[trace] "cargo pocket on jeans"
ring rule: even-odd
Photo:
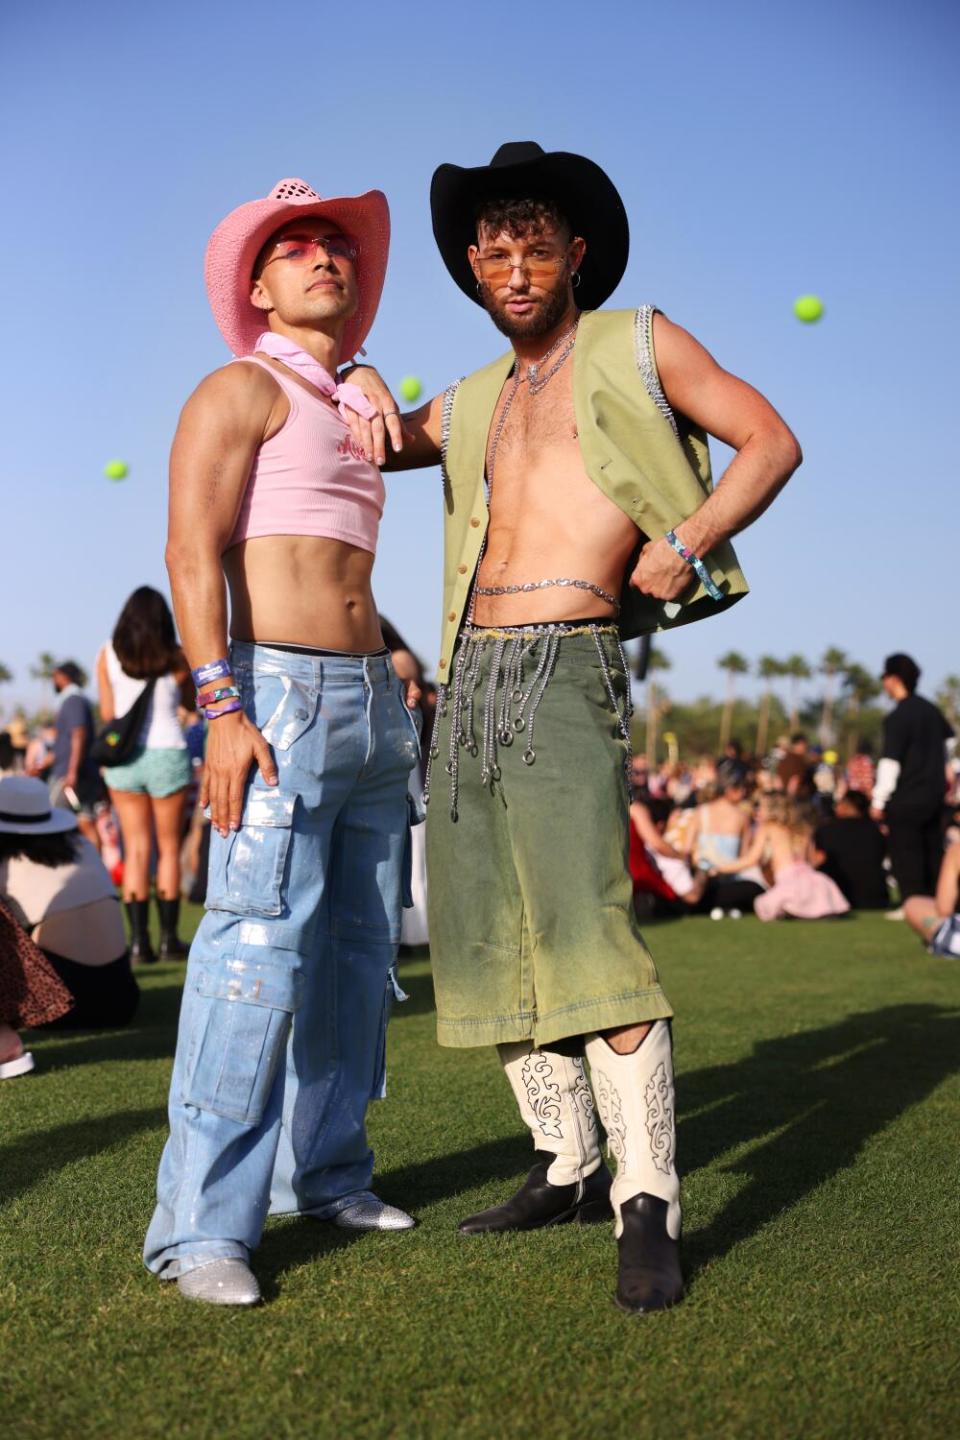
[[[207,909],[220,910],[242,915],[276,916],[282,913],[282,886],[291,839],[296,796],[273,790],[253,788],[248,793],[240,829],[225,838],[215,832],[211,834],[209,874],[205,905]]]
[[[196,992],[208,1002],[204,1029],[189,1066],[184,1085],[183,1102],[245,1125],[258,1125],[262,1119],[279,1066],[283,1062],[292,1016],[298,1005],[300,973],[279,966],[249,961],[235,957],[211,967],[199,980]]]

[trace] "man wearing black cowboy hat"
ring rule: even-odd
[[[632,1313],[664,1308],[682,1297],[669,1004],[635,922],[627,866],[630,691],[620,639],[702,618],[735,603],[747,588],[728,539],[765,509],[801,459],[796,439],[762,395],[721,369],[694,339],[655,310],[601,311],[627,266],[629,235],[625,209],[611,180],[589,159],[523,142],[501,146],[488,167],[440,166],[431,185],[434,233],[450,275],[512,342],[507,354],[406,418],[412,437],[393,465],[443,464],[446,551],[438,719],[430,755],[446,776],[434,785],[428,823],[431,942],[441,1044],[495,1044],[536,1147],[536,1163],[516,1196],[460,1224],[465,1235],[520,1229],[615,1215],[620,1259],[617,1303]],[[719,488],[711,486],[707,431],[738,451]],[[618,1165],[613,1185],[602,1161],[590,1082]]]

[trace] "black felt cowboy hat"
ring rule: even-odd
[[[445,163],[436,170],[431,185],[431,205],[434,235],[449,273],[466,295],[481,304],[467,255],[468,246],[476,243],[476,209],[482,201],[504,198],[551,199],[567,217],[575,234],[583,237],[587,244],[576,300],[582,309],[598,309],[615,289],[625,271],[629,250],[629,223],[620,195],[606,173],[590,159],[568,152],[546,152],[534,141],[504,143],[496,152],[489,165],[467,168]]]

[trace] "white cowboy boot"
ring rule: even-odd
[[[658,1019],[636,1051],[621,1056],[599,1035],[590,1036],[586,1048],[597,1105],[618,1168],[611,1192],[620,1258],[617,1304],[634,1313],[665,1308],[683,1297],[678,1245],[681,1228],[680,1187],[675,1163],[676,1149],[675,1105],[670,1024]]]
[[[609,1199],[610,1176],[603,1163],[592,1096],[582,1060],[550,1051],[533,1049],[528,1041],[498,1046],[501,1061],[535,1145],[536,1161],[521,1189],[504,1204],[465,1219],[458,1229],[465,1234],[535,1228],[577,1219],[582,1224],[611,1218]]]

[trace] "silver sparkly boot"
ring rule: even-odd
[[[330,1217],[334,1225],[340,1228],[358,1231],[395,1231],[415,1228],[416,1219],[400,1208],[388,1204],[371,1192],[365,1192]]]
[[[218,1305],[252,1306],[261,1302],[261,1294],[256,1278],[245,1261],[237,1258],[221,1258],[199,1266],[178,1277],[177,1284],[180,1294],[187,1299]]]

